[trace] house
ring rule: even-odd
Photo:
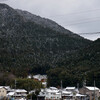
[[[78,90],[76,88],[70,88],[71,90],[69,91],[67,91],[65,87],[65,89],[58,89],[55,87],[51,87],[49,88],[41,89],[41,91],[38,96],[38,100],[85,100],[86,96],[87,95],[84,95],[80,94]],[[74,92],[73,89],[75,90]],[[67,89],[69,90],[69,88]]]
[[[66,87],[66,88],[62,90],[62,98],[65,99],[65,98],[68,99],[73,99],[73,94],[75,94],[79,92],[75,90],[77,89],[74,87]]]
[[[73,87],[68,87],[62,90],[62,99],[65,100],[83,100],[87,97],[85,95],[79,94],[79,92],[77,88]]]
[[[44,87],[46,88],[47,86],[47,75],[42,75],[38,74],[36,75],[32,75],[34,76],[30,75],[26,77],[29,79],[33,79],[41,82]]]
[[[12,89],[12,91],[7,94],[8,99],[9,98],[22,99],[22,98],[26,99],[27,95],[27,91],[23,89]]]
[[[64,100],[69,99],[71,94],[72,94],[72,92],[64,90],[61,91],[62,95],[62,99]]]
[[[71,94],[69,95],[64,98],[61,99],[66,100],[85,100],[86,96],[84,95],[79,94],[73,95],[75,94]]]
[[[53,87],[48,88],[50,89],[46,89],[46,91],[45,100],[49,100],[47,99],[54,100],[61,100],[61,93],[60,92],[57,88]]]
[[[100,89],[96,87],[85,86],[83,87],[78,91],[82,94],[87,95],[87,100],[92,100],[97,98],[100,97],[100,92],[99,94],[100,90]]]
[[[2,87],[6,89],[7,90],[7,94],[11,89],[10,86],[0,86],[1,89]]]
[[[47,85],[47,75],[43,75],[37,74],[39,75],[33,75],[33,79],[38,81],[42,82],[42,84],[45,88]]]
[[[34,75],[33,78],[34,79],[42,82],[46,82],[47,80],[47,75],[43,75],[37,74],[39,75]]]
[[[7,96],[7,89],[5,87],[1,86],[0,87],[0,99]]]
[[[49,87],[51,88],[42,89],[38,96],[38,100],[61,100],[61,94],[59,90],[55,87]]]

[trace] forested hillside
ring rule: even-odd
[[[33,20],[32,21],[28,19],[22,15],[18,13],[18,11],[12,8],[5,4],[0,4],[0,71],[5,72],[5,71],[10,72],[16,75],[17,76],[22,76],[24,77],[28,75],[26,74],[33,73],[42,73],[42,74],[46,73],[46,71],[53,67],[57,67],[60,62],[62,62],[68,58],[70,53],[72,53],[86,46],[92,42],[90,41],[85,39],[77,35],[76,35],[70,31],[65,29],[59,25],[52,21],[47,19],[43,19],[39,17],[39,19],[41,19],[39,23],[38,23]],[[43,21],[45,24],[45,20],[47,22],[45,26],[44,27]],[[51,24],[46,27],[47,23],[51,23]],[[56,27],[57,29],[53,29],[50,27]],[[61,29],[59,31],[58,27],[59,28]],[[42,24],[41,22],[42,19]]]
[[[85,79],[88,86],[89,85],[93,85],[94,83],[94,79],[96,82],[96,86],[100,87],[100,78],[99,80],[100,76],[100,39],[99,39],[95,41],[89,45],[85,48],[78,51],[71,55],[70,56],[70,57],[61,63],[58,68],[50,69],[48,72],[48,79],[49,77],[48,81],[49,85],[50,85],[54,84],[55,86],[59,84],[60,86],[60,82],[62,79],[63,83],[63,86],[73,86],[71,85],[75,86],[76,85],[77,87],[77,83],[81,83],[80,84],[81,87]]]

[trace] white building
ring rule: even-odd
[[[61,93],[58,89],[54,87],[50,87],[49,89],[46,89],[46,94],[45,98],[46,100],[49,99],[56,100],[54,99],[60,100],[61,98]]]
[[[33,79],[44,82],[47,80],[47,75],[43,75],[37,74],[39,75],[33,75]]]
[[[0,99],[8,96],[7,95],[7,94],[11,88],[9,87],[11,86],[0,86]]]
[[[19,100],[20,99],[26,99],[27,95],[27,91],[23,89],[12,89],[11,92],[10,91],[7,95],[8,98],[14,98]]]
[[[0,87],[0,99],[1,99],[7,96],[7,89],[4,87]]]
[[[28,75],[27,78],[32,79],[32,78],[39,81],[43,81],[47,80],[47,75],[42,75],[39,74],[35,75]]]
[[[49,87],[51,88],[42,89],[39,95],[38,94],[38,99],[41,100],[39,99],[44,100],[61,100],[61,93],[58,89],[54,87]]]
[[[41,91],[38,96],[38,100],[84,100],[86,96],[81,94],[80,95],[78,90],[79,89],[77,89],[73,87],[74,88],[70,87],[67,87],[67,90],[66,88],[64,89],[58,89],[55,87],[49,87],[51,88],[41,89]]]
[[[79,94],[79,92],[77,88],[73,87],[66,87],[66,88],[62,90],[62,99],[65,100],[84,100],[86,96],[81,94]]]
[[[43,75],[37,74],[39,75],[33,75],[33,79],[38,81],[42,82],[42,84],[45,88],[47,85],[47,75]]]

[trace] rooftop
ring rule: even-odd
[[[0,88],[6,88],[4,89],[8,90],[11,88],[9,86],[0,86]]]
[[[37,74],[39,75],[35,75],[32,77],[39,80],[43,79],[47,79],[47,75],[43,75]]]
[[[86,86],[87,89],[92,91],[93,90],[100,90],[99,88],[95,87]]]
[[[67,90],[74,90],[76,88],[74,87],[66,87]]]

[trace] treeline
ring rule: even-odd
[[[72,86],[76,86],[76,88],[78,83],[80,88],[81,87],[84,85],[85,79],[86,81],[87,86],[92,86],[94,85],[94,81],[96,82],[96,86],[100,88],[100,78],[99,80],[100,74],[100,68],[96,68],[95,70],[90,69],[88,70],[85,68],[74,68],[68,69],[63,67],[61,68],[57,68],[51,69],[47,72],[48,78],[48,86],[55,86],[60,87],[61,85],[61,80],[62,82],[63,87]]]
[[[27,77],[25,78],[18,78],[14,75],[8,72],[2,73],[4,72],[0,72],[0,86],[9,86],[14,89],[16,88],[17,89],[26,89],[28,91],[36,89],[34,90],[40,90],[40,88],[43,88],[42,83],[33,79],[28,79]]]
[[[86,80],[87,85],[93,85],[95,79],[96,83],[96,86],[100,87],[100,83],[99,79],[100,75],[100,39],[98,39],[98,40],[94,42],[86,48],[72,53],[69,53],[69,55],[63,59],[64,60],[57,63],[56,62],[56,66],[53,67],[48,64],[40,65],[42,64],[35,64],[37,65],[27,67],[26,63],[24,64],[25,63],[21,63],[25,65],[24,66],[18,67],[7,67],[9,66],[2,67],[2,66],[0,67],[1,71],[5,73],[6,72],[11,73],[17,77],[18,78],[25,78],[30,74],[47,74],[48,76],[48,86],[60,86],[61,84],[61,79],[64,87],[69,86],[77,86],[77,84],[80,84],[80,88],[83,84],[84,80]],[[6,78],[7,75],[2,76],[2,74],[0,76],[2,81],[3,79],[2,77],[5,77],[4,80],[5,81],[0,82],[3,83],[1,84],[8,85],[6,84],[8,80],[8,84],[10,82],[9,77],[6,81],[7,78]],[[12,76],[13,75],[9,74],[8,75]]]

